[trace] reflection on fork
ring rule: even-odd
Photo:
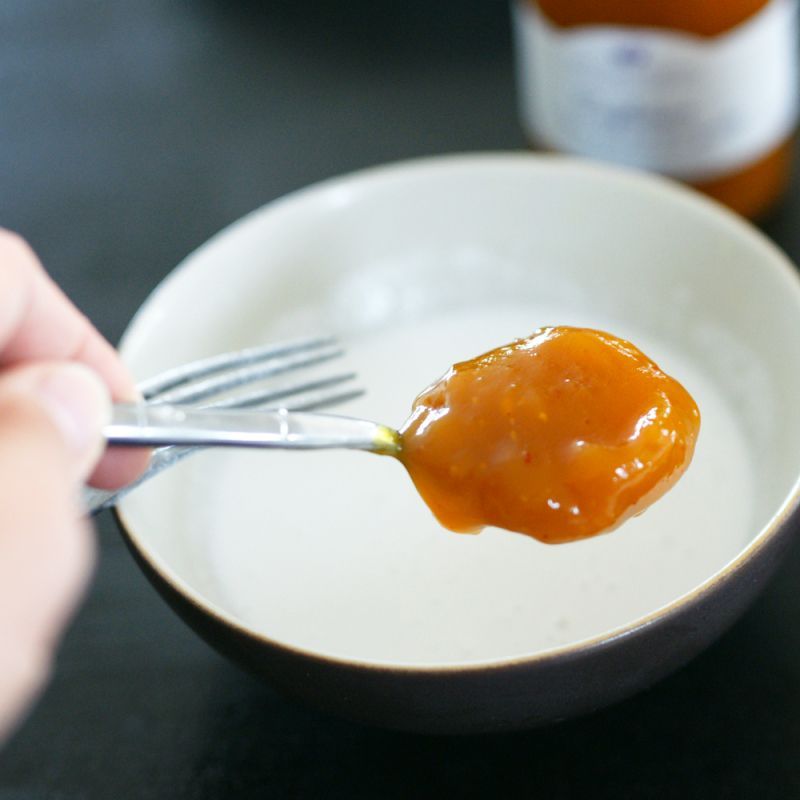
[[[308,338],[227,353],[200,360],[166,371],[140,384],[139,388],[148,406],[167,404],[191,404],[198,408],[231,409],[270,409],[283,408],[293,411],[310,411],[340,404],[363,394],[363,389],[352,385],[355,373],[341,373],[320,377],[282,377],[342,356],[344,352],[331,337]],[[83,498],[87,512],[94,514],[113,505],[128,492],[202,447],[164,446],[154,451],[147,469],[138,480],[118,490],[109,491],[86,487]],[[269,381],[257,386],[260,381]]]

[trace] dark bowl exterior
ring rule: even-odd
[[[395,667],[329,658],[288,647],[247,631],[208,610],[181,591],[145,558],[117,514],[117,520],[132,554],[155,588],[190,627],[221,653],[289,695],[332,714],[370,725],[406,731],[441,734],[501,732],[534,727],[600,709],[651,685],[697,655],[735,621],[769,580],[800,522],[797,508],[764,534],[764,538],[705,587],[619,634],[527,658],[463,667]]]

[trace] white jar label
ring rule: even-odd
[[[754,16],[722,35],[711,38],[654,28],[595,25],[561,28],[548,21],[529,0],[517,0],[513,6],[521,114],[528,134],[545,146],[689,179],[710,178],[742,167],[769,151],[790,134],[798,117],[796,0],[773,0]]]

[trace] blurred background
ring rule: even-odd
[[[388,161],[454,151],[522,149],[527,145],[517,112],[510,15],[506,0],[468,0],[447,4],[408,0],[404,3],[222,0],[0,0],[0,224],[26,236],[55,278],[113,342],[146,296],[185,255],[234,219],[283,194],[332,175]],[[466,797],[534,795],[542,797],[800,797],[800,601],[800,549],[795,546],[777,578],[751,611],[711,650],[651,691],[593,716],[537,731],[497,737],[435,738],[368,730],[299,707],[230,665],[194,636],[155,595],[124,548],[109,514],[98,519],[101,557],[94,587],[66,638],[50,689],[0,757],[0,799],[54,798],[423,797],[452,793]],[[797,262],[800,258],[800,189],[794,176],[786,199],[758,224]]]
[[[115,300],[91,310],[98,325],[113,338],[119,336],[132,312],[163,275],[211,234],[262,203],[321,178],[380,162],[446,151],[519,147],[525,143],[516,116],[508,11],[502,0],[463,0],[454,16],[419,0],[401,4],[315,2],[306,6],[286,0],[261,4],[247,0],[140,0],[6,0],[0,4],[0,206],[3,226],[17,229],[30,239],[51,271],[86,305],[103,289]]]

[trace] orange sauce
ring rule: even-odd
[[[659,498],[679,479],[691,460],[700,422],[698,407],[685,389],[630,343],[601,331],[554,326],[455,366],[416,398],[411,416],[402,429],[401,458],[419,492],[440,522],[452,530],[469,532],[490,524],[526,534],[549,543],[572,541],[612,529]]]
[[[665,2],[657,0],[566,0],[536,0],[538,6],[547,17],[556,24],[564,27],[582,25],[617,25],[643,27],[656,27],[682,31],[703,36],[712,37],[728,31],[751,17],[767,5],[770,0],[708,0],[701,2],[694,0],[672,0]]]
[[[535,0],[537,6],[550,21],[563,28],[591,25],[633,26],[668,29],[711,38],[727,32],[749,19],[764,8],[771,0],[668,0],[601,0]],[[793,146],[791,135],[759,157],[735,170],[711,180],[691,181],[691,185],[748,217],[758,217],[771,207],[785,190],[790,174]]]

